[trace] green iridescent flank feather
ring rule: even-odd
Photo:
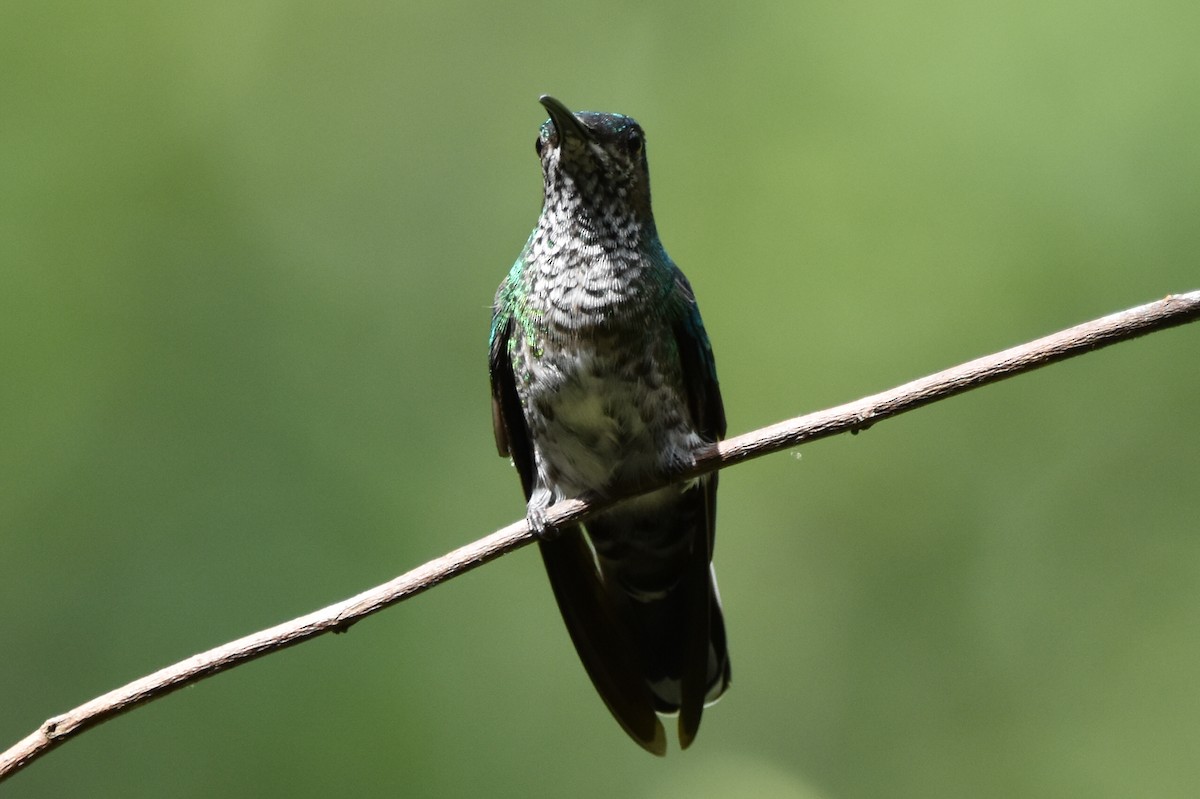
[[[493,316],[489,337],[489,349],[493,346],[508,320],[513,320],[523,333],[523,337],[529,346],[536,346],[537,328],[534,320],[541,315],[539,311],[531,307],[526,300],[527,295],[522,286],[522,275],[525,268],[524,258],[518,258],[497,293],[496,304],[497,311]],[[508,345],[510,351],[514,344],[511,340]]]

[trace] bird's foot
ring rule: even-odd
[[[560,530],[549,523],[544,508],[529,508],[527,511],[527,523],[532,534],[540,541],[551,541],[558,537]]]

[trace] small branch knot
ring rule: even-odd
[[[849,430],[852,435],[856,435],[861,432],[868,430],[874,423],[873,419],[875,415],[874,410],[866,410],[855,415],[854,420],[851,424]]]

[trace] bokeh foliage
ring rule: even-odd
[[[576,107],[629,112],[646,126],[660,232],[696,288],[716,350],[732,432],[841,402],[1104,313],[1200,285],[1200,7],[1193,2],[611,3],[349,2],[69,3],[8,0],[0,10],[0,747],[53,714],[180,657],[349,595],[520,516],[518,479],[491,446],[484,345],[491,294],[533,225],[541,189],[532,144],[546,90]],[[1184,797],[1200,782],[1200,534],[1200,329],[1184,327],[1070,362],[841,438],[724,473],[717,556],[734,657],[734,689],[709,714],[694,750],[654,761],[624,739],[586,683],[531,549],[502,560],[358,626],[223,675],[83,735],[3,786],[11,797],[440,796]]]

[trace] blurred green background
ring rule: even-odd
[[[732,434],[842,402],[1099,315],[1200,286],[1200,6],[1193,2],[611,3],[74,3],[9,0],[0,9],[0,748],[22,737],[47,717],[177,659],[350,595],[521,516],[519,480],[492,445],[484,348],[491,297],[538,215],[541,182],[532,146],[546,91],[577,108],[628,112],[647,128],[659,231],[696,288],[716,350]],[[1200,328],[1191,326],[1137,340],[723,475],[717,560],[731,637],[735,687],[707,716],[695,749],[656,761],[627,741],[592,690],[567,640],[534,550],[524,550],[359,625],[209,680],[82,735],[3,785],[5,797],[417,796],[1192,797],[1200,780]]]

